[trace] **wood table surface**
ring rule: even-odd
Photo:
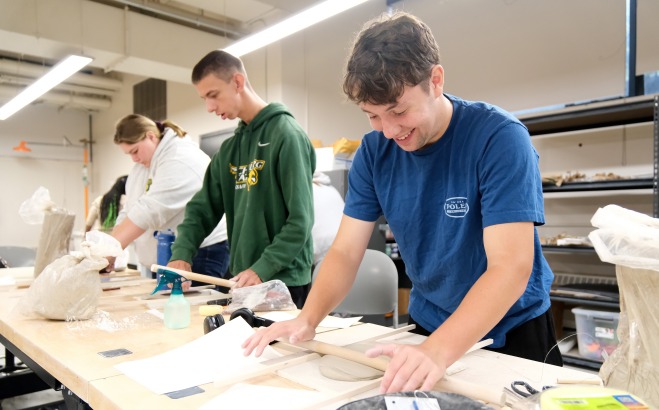
[[[26,288],[0,292],[0,334],[7,340],[94,409],[181,409],[196,408],[225,391],[229,387],[216,387],[211,383],[200,386],[205,392],[178,399],[171,399],[165,395],[158,395],[123,374],[114,367],[118,363],[146,358],[169,351],[203,336],[203,318],[193,305],[190,325],[184,329],[173,330],[165,328],[161,319],[147,313],[148,307],[142,298],[155,288],[155,280],[137,285],[104,291],[99,304],[99,313],[89,321],[71,322],[26,318],[12,309],[26,292]],[[553,366],[479,349],[463,357],[460,361],[466,365],[466,369],[457,373],[451,377],[502,390],[514,380],[525,380],[537,387],[541,384],[554,385],[558,377],[572,379],[597,377],[589,373]],[[250,379],[249,383],[284,387],[309,388],[272,374]],[[133,354],[107,358],[98,353],[116,349],[127,349]],[[418,342],[419,335],[403,334],[400,342]],[[354,397],[367,397],[377,394],[377,387]]]

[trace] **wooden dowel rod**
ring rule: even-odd
[[[558,378],[557,380],[557,384],[581,384],[596,385],[600,386],[603,384],[602,380],[598,378],[578,379]]]
[[[151,272],[157,272],[158,269],[163,269],[171,271],[179,274],[187,279],[216,285],[231,288],[235,286],[236,282],[203,274],[195,273],[183,270],[155,264],[151,265]]]

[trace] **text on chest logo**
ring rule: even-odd
[[[447,216],[454,218],[461,218],[465,217],[469,210],[469,206],[466,197],[454,197],[446,199],[444,206],[444,210]]]

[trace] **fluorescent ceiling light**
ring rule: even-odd
[[[272,43],[344,11],[354,7],[369,0],[326,0],[289,18],[259,32],[249,36],[235,43],[223,50],[237,57],[247,54],[255,50]]]
[[[93,58],[71,55],[53,67],[42,77],[26,88],[19,94],[0,108],[0,120],[5,120],[18,111],[47,92],[91,62]]]

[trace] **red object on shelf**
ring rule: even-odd
[[[21,141],[20,141],[18,146],[14,147],[13,148],[14,151],[21,152],[31,152],[32,150],[28,147],[27,146],[27,142],[23,140]]]

